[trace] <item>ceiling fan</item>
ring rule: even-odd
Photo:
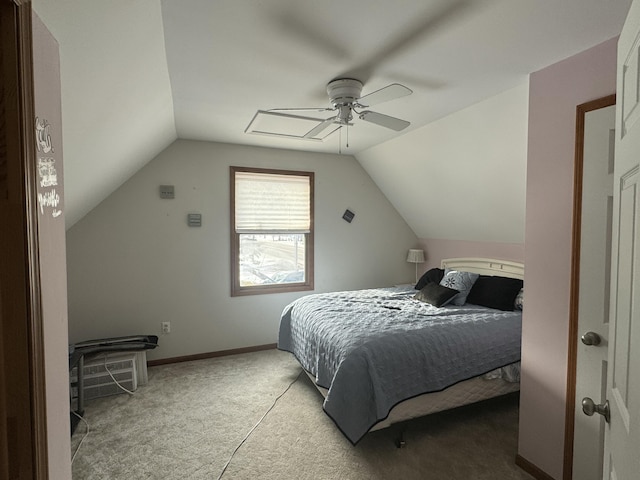
[[[279,108],[262,111],[258,111],[245,131],[251,133],[271,134],[269,132],[257,130],[253,127],[259,115],[273,115],[282,120],[304,123],[304,131],[297,131],[298,127],[292,127],[291,133],[283,132],[271,132],[272,135],[312,140],[322,140],[344,126],[351,126],[355,114],[358,119],[400,132],[411,124],[408,121],[369,110],[370,106],[412,94],[412,90],[403,85],[395,83],[386,86],[366,95],[362,96],[363,83],[356,79],[350,78],[337,78],[328,83],[327,90],[331,106],[323,108]],[[328,118],[319,118],[303,116],[291,113],[304,111],[325,112],[330,111],[334,113]]]
[[[401,131],[409,126],[410,122],[369,110],[371,106],[412,94],[412,90],[398,83],[393,83],[361,97],[364,84],[389,60],[405,51],[431,33],[440,29],[446,24],[460,19],[460,15],[470,10],[479,3],[472,0],[440,0],[424,12],[417,15],[386,43],[352,63],[351,67],[341,72],[326,87],[331,106],[323,108],[279,108],[267,110],[258,110],[245,130],[249,133],[288,138],[322,141],[334,132],[353,125],[353,117],[396,131]],[[274,23],[277,30],[294,36],[295,40],[322,50],[325,54],[337,56],[340,61],[349,51],[342,42],[338,42],[323,29],[319,29],[317,23],[309,21],[309,15],[302,9],[293,9],[289,7],[283,10],[277,10],[275,15],[267,15]],[[428,88],[440,83],[423,79],[420,83]],[[302,114],[306,112],[332,112],[330,116]],[[418,80],[413,77],[411,84]]]

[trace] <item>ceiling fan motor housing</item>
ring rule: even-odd
[[[327,92],[330,98],[331,103],[334,107],[338,107],[342,105],[349,105],[355,103],[361,96],[363,85],[360,81],[353,79],[337,79],[330,82],[327,86]]]

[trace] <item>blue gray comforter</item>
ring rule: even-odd
[[[397,403],[421,394],[438,391],[457,383],[520,360],[521,312],[504,312],[474,305],[437,307],[412,299],[416,291],[411,288],[389,288],[307,295],[293,302],[284,309],[280,323],[278,348],[293,353],[305,370],[316,376],[316,384],[329,389],[323,408],[349,440],[355,445],[376,422],[384,419]]]

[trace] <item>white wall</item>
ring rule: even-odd
[[[306,292],[230,298],[229,165],[315,171],[315,284],[317,292],[383,286],[414,280],[413,266],[405,261],[407,249],[417,245],[417,237],[353,157],[181,140],[170,146],[67,232],[70,341],[134,334],[159,334],[161,321],[171,321],[172,333],[160,337],[160,347],[149,354],[149,358],[165,358],[251,346],[276,343],[280,313],[285,305]],[[157,188],[162,184],[175,184],[176,200],[160,200]],[[202,212],[202,228],[190,228],[185,224],[188,212]],[[341,218],[346,207],[356,213],[355,219],[350,225]]]
[[[358,154],[357,159],[404,218],[419,238],[489,242],[524,243],[527,147],[528,81],[520,85],[409,133]]]

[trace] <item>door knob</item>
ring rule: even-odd
[[[590,346],[596,346],[600,344],[601,342],[601,338],[597,333],[590,331],[582,335],[581,340],[583,344]]]
[[[590,397],[585,397],[582,401],[582,407],[583,411],[587,416],[591,416],[597,413],[603,416],[608,424],[610,421],[610,412],[609,403],[607,399],[603,404],[596,404]]]

